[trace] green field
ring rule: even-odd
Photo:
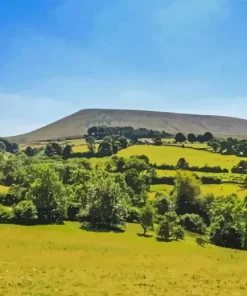
[[[242,189],[240,185],[234,184],[215,184],[211,185],[201,185],[201,191],[203,196],[210,194],[212,194],[216,196],[216,197],[225,196],[229,195],[234,194],[238,195],[241,199],[247,197],[247,189]],[[169,193],[173,190],[173,186],[169,185],[165,185],[161,184],[163,185],[151,185],[151,193],[158,192],[164,192]],[[152,195],[149,197],[152,198]]]
[[[7,193],[9,189],[10,188],[2,185],[0,185],[0,193]]]
[[[64,226],[42,226],[28,227],[8,225],[0,225],[1,242],[0,247],[0,295],[9,296],[15,295],[56,296],[80,296],[84,295],[91,296],[122,295],[126,296],[141,295],[154,295],[158,296],[169,295],[186,296],[193,295],[203,296],[214,295],[234,295],[245,296],[247,292],[247,281],[246,277],[247,265],[247,253],[210,246],[203,248],[197,246],[193,236],[187,237],[183,242],[162,243],[156,242],[154,238],[144,238],[137,235],[141,230],[138,225],[128,224],[126,233],[98,233],[82,231],[77,223],[68,223]]]
[[[175,165],[182,156],[188,161],[191,166],[202,166],[206,165],[213,166],[220,166],[223,168],[231,169],[234,166],[239,163],[241,159],[247,160],[246,158],[243,158],[232,155],[231,156],[227,156],[216,153],[212,153],[210,152],[197,150],[189,148],[174,147],[164,146],[156,147],[158,146],[144,145],[136,145],[120,151],[117,156],[125,157],[129,157],[132,155],[141,155],[143,154],[149,157],[149,158],[152,163],[161,164],[165,163],[171,165]]]

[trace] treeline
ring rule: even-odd
[[[91,136],[86,138],[87,145],[88,149],[88,152],[76,153],[73,152],[72,146],[68,144],[64,146],[57,142],[51,142],[47,144],[44,148],[33,148],[29,146],[26,148],[24,152],[27,156],[32,157],[37,155],[43,151],[46,156],[54,159],[61,158],[65,160],[70,158],[95,157],[101,157],[110,156],[117,153],[121,150],[127,148],[131,144],[127,138],[119,136],[108,136],[104,137],[102,141],[99,144],[97,149],[96,138]]]
[[[155,171],[146,156],[134,156],[128,159],[113,157],[105,164],[92,168],[89,161],[80,159],[76,160],[54,160],[50,158],[32,158],[22,154],[6,159],[0,159],[0,184],[6,184],[7,179],[12,180],[9,192],[0,196],[0,223],[37,224],[62,223],[66,220],[80,221],[84,227],[115,229],[120,229],[128,222],[140,223],[143,228],[143,236],[150,229],[154,230],[158,241],[169,241],[183,239],[185,230],[194,232],[200,235],[197,239],[198,244],[203,245],[209,242],[219,246],[246,250],[247,226],[246,214],[247,208],[247,199],[242,201],[235,195],[215,199],[213,195],[203,197],[200,190],[201,183],[192,173],[179,170],[174,180],[174,190],[169,194],[157,194],[154,200],[148,200],[148,194],[152,180],[155,176]]]
[[[202,167],[196,166],[190,166],[188,162],[187,162],[185,158],[180,158],[177,163],[176,165],[172,165],[162,164],[161,165],[153,164],[153,167],[157,169],[168,170],[184,170],[197,172],[214,173],[228,173],[229,171],[229,170],[225,168],[221,168],[220,166],[209,167],[211,166],[206,165]]]
[[[184,134],[180,133],[177,133],[175,137],[175,141],[178,143],[183,143],[187,141],[191,143],[197,143],[195,142],[203,143],[211,141],[214,137],[211,132],[207,132],[205,133],[200,135],[196,135],[192,133],[189,133],[187,136],[187,138]]]
[[[222,141],[215,139],[212,140],[208,143],[211,148],[216,152],[226,155],[233,155],[247,157],[247,140],[239,140],[231,138],[226,139],[228,140],[222,140]]]
[[[88,129],[86,137],[92,136],[96,138],[98,140],[100,140],[107,136],[123,136],[129,139],[134,140],[135,140],[139,138],[152,138],[150,139],[159,138],[173,138],[172,134],[166,133],[168,132],[162,131],[162,132],[150,129],[143,128],[135,129],[134,128],[130,126],[122,127],[117,127],[97,126],[93,126]]]

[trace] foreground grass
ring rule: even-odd
[[[235,194],[239,196],[239,198],[244,199],[247,195],[247,189],[244,189],[240,186],[236,184],[212,184],[207,185],[201,185],[201,191],[203,196],[210,194],[212,194],[217,197],[231,195],[231,194]],[[170,185],[166,185],[160,184],[162,185],[151,185],[151,193],[160,192],[165,192],[169,194],[172,190],[174,187]],[[155,195],[156,194],[150,194],[150,198],[152,199]]]
[[[159,296],[168,295],[247,295],[247,253],[214,247],[201,248],[196,245],[193,237],[188,237],[184,242],[162,243],[156,242],[154,238],[144,238],[136,235],[141,231],[138,225],[128,225],[126,233],[97,233],[82,231],[77,223],[69,223],[64,226],[46,226],[26,227],[7,225],[0,225],[1,240],[0,249],[0,295],[21,295],[50,296],[57,295],[61,296],[92,295],[155,295]]]
[[[118,154],[118,156],[126,157],[127,158],[133,155],[144,155],[148,156],[151,162],[159,164],[165,163],[171,165],[175,165],[182,156],[188,161],[191,166],[203,166],[207,164],[210,166],[216,166],[218,165],[224,168],[230,169],[237,164],[243,159],[246,160],[246,158],[243,158],[232,155],[230,156],[222,155],[217,153],[213,153],[206,151],[201,151],[188,148],[161,146],[160,147],[154,146],[140,145],[136,145],[120,151]]]

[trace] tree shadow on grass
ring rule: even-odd
[[[125,230],[118,227],[110,226],[103,226],[105,225],[99,226],[94,226],[90,224],[82,224],[80,228],[82,230],[90,232],[101,233],[108,233],[112,232],[117,233],[124,233],[125,231]]]
[[[147,238],[153,238],[153,235],[147,234],[144,235],[143,233],[137,233],[137,236]]]

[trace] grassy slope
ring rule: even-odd
[[[110,110],[90,109],[88,110],[82,110],[47,126],[30,133],[10,138],[12,140],[21,143],[28,143],[40,140],[82,135],[87,131],[88,127],[95,125],[120,126],[131,126],[135,128],[145,127],[145,128],[157,130],[165,130],[171,133],[182,132],[186,133],[193,132],[197,134],[209,131],[216,135],[242,135],[242,136],[247,134],[247,121],[242,119],[216,116],[195,115],[185,114],[180,114],[160,112],[121,110]]]
[[[162,243],[156,242],[154,238],[145,239],[136,235],[141,231],[138,225],[129,225],[126,233],[121,234],[107,233],[95,233],[79,230],[79,224],[69,223],[64,226],[44,226],[28,227],[0,225],[1,242],[0,247],[0,295],[8,296],[12,295],[61,296],[79,296],[84,295],[91,296],[122,295],[126,296],[141,295],[153,295],[160,296],[167,295],[182,296],[196,295],[200,296],[217,295],[234,295],[243,296],[247,294],[247,253],[214,247],[201,248],[196,245],[193,237],[187,237],[184,242]]]

